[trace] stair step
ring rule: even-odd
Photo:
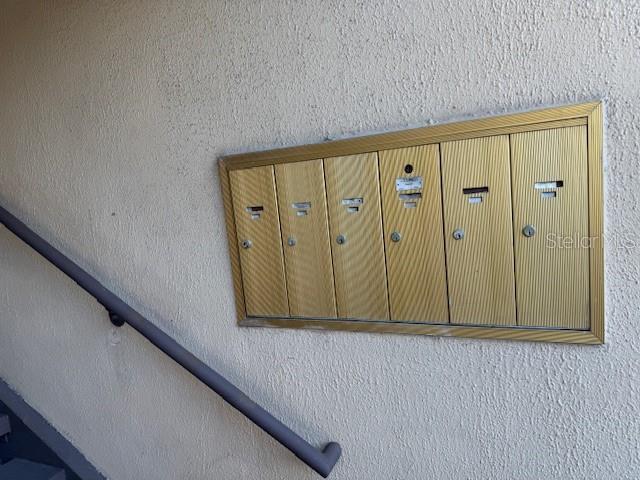
[[[11,431],[9,418],[7,415],[1,414],[0,415],[0,437],[2,437],[10,433]]]
[[[0,466],[0,479],[5,480],[66,480],[66,475],[64,470],[58,468],[21,459],[14,459]]]

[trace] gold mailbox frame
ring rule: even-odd
[[[588,344],[603,344],[605,339],[604,318],[603,177],[602,151],[603,147],[603,108],[601,102],[591,102],[494,117],[470,120],[301,146],[224,156],[219,161],[219,171],[226,222],[238,324],[242,326],[253,326],[375,332],[480,338]],[[449,141],[574,126],[587,125],[588,227],[590,242],[589,268],[590,326],[589,330],[572,330],[555,328],[512,326],[507,327],[417,323],[385,321],[315,318],[268,318],[248,317],[246,314],[237,237],[234,218],[229,174],[232,170],[341,156],[438,143]]]

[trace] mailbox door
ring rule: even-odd
[[[442,143],[442,166],[443,174],[445,234],[451,322],[456,324],[499,325],[516,325],[516,319],[510,176],[509,136],[497,136]]]
[[[585,126],[574,127],[515,134],[511,136],[514,209],[514,227],[518,321],[519,325],[583,329],[589,329],[589,260],[587,154],[587,134]]]
[[[236,170],[229,173],[240,260],[242,280],[247,316],[288,316],[289,312],[283,258],[273,166],[265,166],[241,170]]]
[[[275,170],[281,225],[290,312],[291,316],[310,317],[336,317],[335,296],[329,237],[323,166],[322,159],[293,163],[276,165]]]
[[[438,145],[427,145],[380,152],[380,165],[384,235],[386,255],[391,320],[410,322],[433,323],[448,323],[447,293],[442,216],[440,161]]]
[[[328,158],[324,160],[328,207],[338,316],[342,318],[352,318],[382,320],[388,320],[389,314],[385,260],[380,203],[378,160],[376,152],[352,156]]]

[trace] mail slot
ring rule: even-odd
[[[518,325],[581,329],[589,329],[589,253],[591,245],[588,230],[587,133],[585,126],[512,134],[511,138],[513,189],[515,257],[518,319]]]
[[[309,317],[336,317],[335,295],[327,214],[323,165],[322,159],[293,163],[276,165],[275,170],[284,254],[290,312],[292,316]]]
[[[442,165],[445,236],[451,322],[456,324],[497,325],[515,325],[516,321],[510,175],[509,137],[505,135],[442,143]]]
[[[230,182],[241,268],[242,282],[247,316],[289,316],[281,238],[273,166],[264,166],[230,172]]]
[[[358,155],[328,158],[324,160],[328,208],[338,316],[342,318],[352,318],[382,320],[388,320],[389,312],[379,186],[378,158],[376,152]]]
[[[380,152],[380,161],[382,200],[391,320],[409,322],[436,323],[448,323],[447,291],[443,234],[439,148],[437,144],[384,151]]]

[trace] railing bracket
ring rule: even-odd
[[[112,311],[108,311],[110,322],[116,327],[122,327],[125,323],[125,322],[122,318]]]

